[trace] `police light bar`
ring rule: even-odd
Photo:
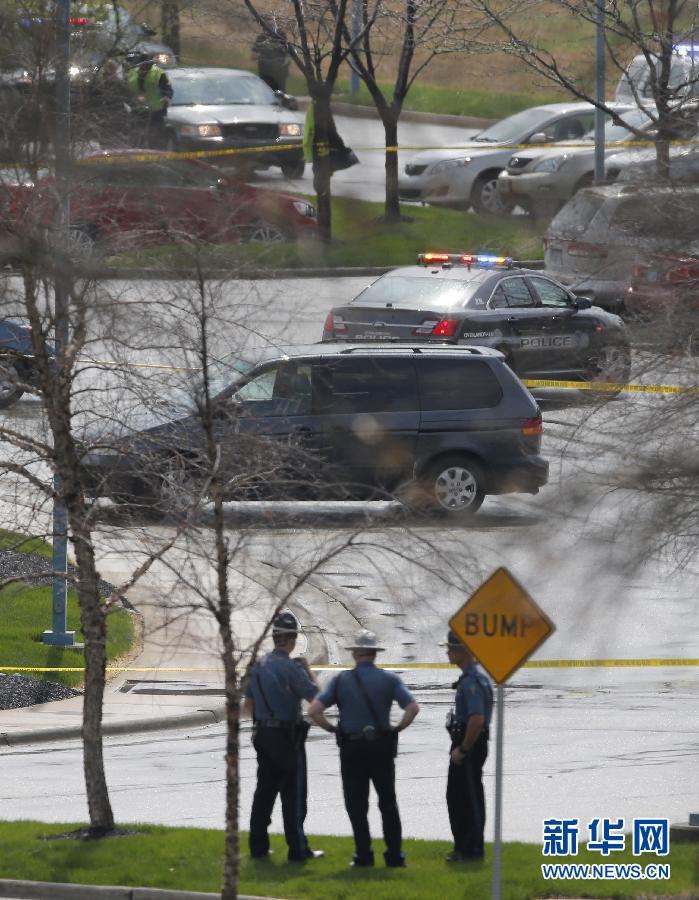
[[[699,55],[699,46],[692,41],[691,43],[686,43],[673,45],[673,51],[681,56],[692,56]]]
[[[472,254],[429,252],[425,252],[418,255],[417,265],[423,265],[444,264],[474,266],[481,268],[508,268],[512,266],[513,258],[483,254]]]

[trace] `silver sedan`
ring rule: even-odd
[[[537,216],[551,218],[580,188],[590,186],[594,179],[594,132],[590,131],[579,141],[565,143],[549,148],[529,148],[512,156],[497,182],[498,195],[504,205],[517,205]],[[638,137],[633,129],[643,129],[647,139],[652,140],[654,110],[630,109],[626,107],[618,110],[624,124],[608,120],[605,129],[606,157],[627,146],[642,143],[643,139]]]
[[[512,207],[501,199],[497,191],[497,179],[516,147],[526,144],[543,144],[582,137],[593,125],[594,107],[587,102],[549,104],[528,109],[506,118],[477,135],[471,142],[463,147],[424,151],[411,159],[399,176],[399,191],[401,199],[426,202],[432,205],[456,208],[468,208],[493,213],[507,212]]]

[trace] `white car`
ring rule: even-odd
[[[540,145],[581,138],[594,126],[594,106],[588,103],[576,102],[543,105],[522,111],[500,121],[477,135],[465,147],[425,151],[412,158],[399,175],[399,192],[401,200],[416,200],[439,206],[458,208],[472,207],[476,210],[494,213],[509,212],[513,205],[502,200],[497,191],[497,177],[505,168],[515,149],[521,145]]]
[[[672,55],[668,88],[674,95],[670,99],[676,102],[699,96],[699,62],[696,58],[696,51],[693,44],[689,47],[682,45],[676,46]],[[615,101],[635,104],[638,100],[645,99],[654,102],[651,78],[651,68],[644,54],[640,54],[633,59],[621,77],[616,89]],[[659,72],[660,58],[653,60],[653,68]]]

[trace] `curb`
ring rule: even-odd
[[[211,269],[205,272],[205,278],[217,280],[276,280],[300,278],[361,277],[370,277],[382,275],[412,263],[407,262],[401,265],[383,266],[318,268],[293,268],[262,270]],[[191,269],[173,269],[165,270],[143,269],[106,268],[88,273],[85,277],[106,280],[157,280],[161,281],[174,280],[189,280],[198,279],[201,273]],[[520,260],[513,263],[514,268],[544,269],[544,260]]]
[[[393,270],[398,266],[364,266],[360,267],[258,269],[247,271],[243,269],[211,269],[204,272],[206,278],[223,280],[230,279],[234,276],[234,280],[269,280],[323,277],[358,277],[380,275]],[[104,268],[84,273],[83,277],[92,279],[133,280],[171,280],[198,279],[202,274],[192,269],[170,269],[166,270],[152,269]]]
[[[0,879],[0,898],[5,897],[19,898],[19,900],[216,900],[220,900],[220,893],[198,892],[167,889],[116,886],[86,885],[5,879]],[[272,898],[258,897],[238,894],[239,900],[272,900]]]
[[[406,121],[459,127],[484,129],[498,121],[498,119],[410,110],[402,110],[398,121]],[[332,111],[336,114],[354,118],[374,119],[381,120],[375,107],[340,101],[331,100]],[[310,97],[296,97],[298,104],[299,110],[306,110]]]
[[[212,709],[200,710],[183,716],[161,716],[134,722],[128,720],[102,724],[102,735],[118,735],[131,734],[217,724],[225,721],[225,703]],[[43,731],[21,731],[0,733],[0,746],[11,747],[56,741],[78,739],[82,738],[82,726],[66,726],[61,728],[47,729]],[[0,891],[0,897],[4,896]]]

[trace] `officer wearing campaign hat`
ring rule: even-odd
[[[419,711],[418,705],[398,675],[376,668],[375,661],[377,653],[384,650],[372,632],[363,629],[347,648],[353,655],[355,667],[334,677],[325,689],[309,706],[309,716],[325,730],[336,734],[340,752],[340,761],[345,805],[352,826],[355,844],[352,866],[374,866],[374,859],[368,822],[369,783],[373,783],[377,794],[386,846],[384,857],[387,867],[403,867],[405,863],[402,847],[402,829],[395,791],[395,757],[397,753],[397,733],[408,727]],[[394,700],[404,711],[398,726],[390,726],[390,712]],[[325,718],[324,710],[334,705],[339,707],[339,723],[336,728]]]
[[[478,666],[474,657],[451,629],[444,644],[450,662],[463,670],[461,676],[453,686],[456,690],[454,706],[448,716],[447,725],[451,742],[446,798],[451,828],[454,840],[454,849],[446,856],[447,862],[459,862],[483,858],[484,852],[485,802],[481,771],[487,757],[489,730],[493,706],[493,691],[488,677]]]
[[[275,617],[272,624],[273,650],[252,667],[245,690],[246,708],[253,718],[253,742],[258,760],[257,783],[252,805],[249,835],[250,854],[254,858],[266,858],[270,852],[268,830],[277,794],[281,796],[282,813],[289,861],[302,861],[324,856],[323,852],[310,848],[304,832],[307,794],[305,741],[309,726],[302,720],[301,699],[311,701],[319,691],[317,683],[305,657],[289,658],[295,647],[298,633],[298,624],[292,613],[282,612]]]

